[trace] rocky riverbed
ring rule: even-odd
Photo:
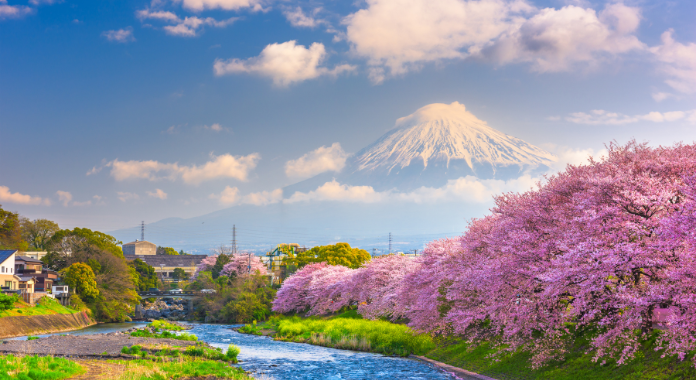
[[[180,299],[167,299],[158,299],[153,302],[144,301],[142,306],[136,307],[135,319],[153,320],[157,319],[178,320],[184,320],[189,314],[190,303],[188,300]]]

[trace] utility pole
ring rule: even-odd
[[[141,223],[141,241],[145,241],[144,240],[145,224],[143,220]]]
[[[251,273],[251,252],[249,252],[248,255],[248,273]]]
[[[416,249],[411,250],[415,253],[413,254],[417,256],[418,250]]]
[[[373,248],[373,257],[377,255],[377,248]]]
[[[233,255],[235,255],[237,254],[237,250],[236,231],[236,225],[233,224],[233,228],[232,233],[233,237],[232,242],[232,251]]]
[[[393,253],[392,252],[392,235],[390,231],[389,236],[389,254]]]

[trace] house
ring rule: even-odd
[[[24,293],[34,293],[35,285],[36,282],[34,278],[29,276],[16,276],[19,282],[18,285],[18,289],[23,290]]]
[[[136,240],[136,241],[128,243],[122,245],[123,254],[127,256],[138,255],[156,255],[157,246],[151,242],[145,241],[140,241]]]
[[[47,255],[47,251],[32,251],[26,252],[19,251],[16,256],[24,256],[32,258],[37,260],[41,260]]]
[[[15,263],[17,250],[0,250],[0,287],[4,290],[14,290],[18,289],[19,279],[15,275]]]
[[[41,261],[25,256],[15,256],[15,271],[18,276],[23,277],[29,277],[33,278],[35,282],[34,287],[34,292],[50,292],[53,283],[57,280],[58,274],[54,271],[43,267],[44,265]]]

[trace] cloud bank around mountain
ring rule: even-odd
[[[302,156],[295,160],[287,161],[285,165],[285,173],[289,178],[300,179],[308,178],[324,172],[331,171],[338,172],[344,168],[348,154],[344,151],[339,143],[333,143],[330,147],[323,146]]]

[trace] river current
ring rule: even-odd
[[[228,325],[194,324],[193,330],[187,331],[197,336],[201,340],[224,350],[232,343],[242,350],[238,357],[240,361],[239,366],[258,379],[271,380],[299,379],[304,380],[341,380],[345,379],[358,380],[388,379],[409,380],[413,379],[452,380],[457,378],[450,374],[442,371],[427,363],[412,359],[389,357],[377,354],[349,351],[297,343],[275,341],[268,337],[241,334],[231,329],[242,325]],[[66,333],[79,335],[111,332],[123,330],[144,325],[143,323],[124,323],[120,324],[102,324]],[[27,339],[24,337],[15,339]]]

